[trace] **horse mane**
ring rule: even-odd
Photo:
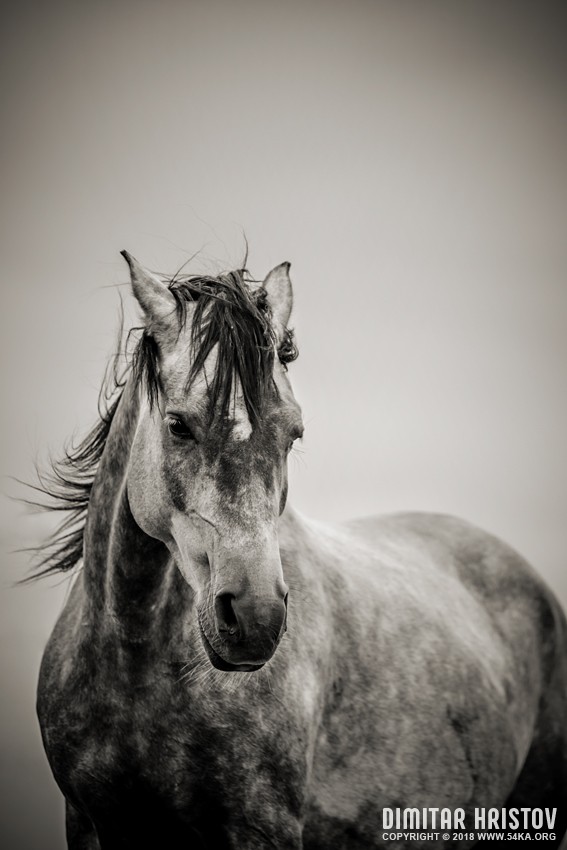
[[[162,277],[175,299],[180,332],[186,324],[189,304],[194,303],[191,331],[191,359],[187,387],[193,383],[214,346],[218,346],[217,364],[209,391],[211,421],[218,416],[222,422],[226,418],[236,385],[235,376],[239,381],[248,414],[253,425],[259,421],[269,388],[273,386],[274,336],[266,291],[261,286],[250,288],[253,281],[245,270],[237,270],[216,276]],[[160,387],[158,345],[147,328],[132,328],[108,364],[99,394],[97,422],[78,445],[65,447],[62,459],[51,461],[48,473],[38,472],[38,485],[29,485],[47,501],[25,501],[41,510],[63,512],[65,517],[43,544],[32,549],[38,557],[37,563],[24,583],[61,571],[67,573],[82,562],[85,523],[92,487],[113,421],[129,377],[145,386],[150,408],[156,403]],[[278,359],[285,367],[299,356],[292,329],[286,329],[277,351]],[[121,313],[119,340],[123,339],[123,317]],[[138,336],[131,352],[129,341]],[[119,364],[127,362],[122,371]]]

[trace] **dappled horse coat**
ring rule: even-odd
[[[174,848],[370,848],[401,846],[382,829],[383,807],[461,807],[469,818],[475,807],[534,806],[558,807],[555,847],[566,824],[567,748],[567,664],[565,619],[550,591],[516,552],[488,534],[448,515],[402,514],[331,525],[309,520],[287,507],[287,454],[304,429],[286,367],[297,353],[288,325],[292,303],[287,263],[275,268],[259,287],[239,271],[217,277],[160,279],[127,255],[135,295],[144,313],[144,329],[109,409],[91,434],[55,471],[56,506],[70,511],[66,526],[46,551],[45,570],[77,568],[69,598],[47,646],[40,673],[38,710],[47,756],[66,801],[68,845],[72,850]],[[452,839],[436,846],[468,846]]]

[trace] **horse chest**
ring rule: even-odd
[[[183,739],[179,734],[179,719],[158,695],[148,693],[147,689],[127,689],[119,674],[110,681],[100,674],[91,680],[71,676],[65,687],[54,696],[45,695],[42,725],[49,757],[59,782],[74,796],[84,801],[117,798],[119,789],[132,787],[142,779],[144,785],[165,782],[173,787],[183,756]],[[164,741],[161,725],[167,728],[168,734]]]
[[[304,736],[299,728],[296,740],[290,745],[287,735],[291,719],[281,717],[274,705],[265,705],[262,711],[252,708],[250,700],[244,693],[227,694],[191,687],[181,681],[178,668],[154,667],[133,687],[132,677],[125,669],[99,670],[94,680],[72,677],[52,701],[44,727],[46,745],[54,771],[67,796],[85,806],[95,817],[142,808],[148,811],[166,810],[169,818],[193,821],[211,810],[228,819],[230,810],[249,811],[250,818],[281,817],[280,812],[299,811],[306,770]]]

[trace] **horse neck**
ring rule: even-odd
[[[126,385],[114,416],[92,488],[85,527],[83,580],[90,607],[96,619],[97,627],[109,629],[134,642],[138,642],[148,639],[167,600],[171,582],[175,580],[174,569],[166,547],[160,542],[146,535],[136,523],[129,508],[126,485],[131,446],[140,412],[139,391],[131,378]]]

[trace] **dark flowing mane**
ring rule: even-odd
[[[217,364],[210,388],[210,417],[226,418],[237,385],[236,378],[240,384],[248,414],[253,425],[259,421],[267,393],[273,385],[274,335],[266,292],[260,285],[254,288],[248,285],[254,282],[244,269],[216,276],[194,276],[163,278],[175,299],[180,332],[186,324],[189,304],[195,304],[191,330],[191,362],[188,378],[188,387],[193,383],[213,348],[217,345]],[[34,551],[39,557],[35,568],[26,581],[59,572],[68,572],[82,561],[84,528],[94,478],[127,380],[131,374],[136,383],[143,382],[151,405],[156,402],[160,388],[158,347],[154,337],[144,328],[133,328],[110,361],[99,395],[99,420],[76,447],[67,447],[61,460],[53,461],[47,474],[38,473],[38,485],[29,485],[48,499],[44,502],[32,501],[27,502],[44,510],[63,512],[65,516],[52,535]],[[277,351],[279,361],[285,366],[298,357],[292,329],[287,329]],[[131,350],[128,344],[133,335],[137,340]],[[119,364],[126,358],[126,366],[121,372]]]

